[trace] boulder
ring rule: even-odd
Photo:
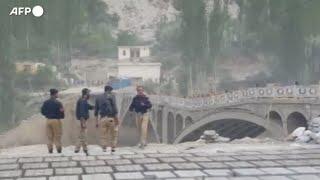
[[[214,130],[207,130],[205,131],[204,131],[203,135],[207,136],[211,136],[212,137],[217,135],[216,131]]]
[[[306,130],[306,128],[304,127],[299,127],[290,134],[287,138],[287,140],[292,140],[299,143],[320,143],[320,133],[316,133],[311,130]]]
[[[230,140],[230,138],[220,136],[215,140],[218,142],[229,142]]]
[[[295,140],[295,142],[302,143],[308,143],[311,139],[311,137],[306,135],[300,135],[302,136],[298,136]]]
[[[317,118],[312,119],[309,124],[309,128],[308,129],[315,133],[319,133],[320,131],[320,117],[315,117]]]
[[[318,133],[313,133],[310,135],[314,142],[320,144],[320,132]]]
[[[303,135],[306,130],[306,128],[304,127],[300,127],[296,129],[291,133],[291,135],[289,136],[294,137],[298,137]]]
[[[222,137],[214,130],[207,130],[203,132],[203,135],[201,135],[199,140],[198,141],[198,142],[202,142],[204,141],[206,143],[223,142],[229,142],[230,140],[230,138]]]
[[[307,136],[311,136],[310,137],[315,133],[311,132],[313,131],[307,130],[305,131],[304,131],[303,135]]]

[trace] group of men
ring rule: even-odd
[[[117,145],[118,132],[120,124],[118,116],[118,110],[115,96],[112,92],[113,88],[108,85],[104,87],[104,93],[96,97],[95,101],[95,105],[90,105],[89,101],[90,97],[90,90],[85,87],[82,91],[82,95],[76,103],[75,115],[77,120],[75,124],[78,129],[79,134],[75,149],[75,153],[79,153],[82,146],[84,154],[85,152],[88,156],[87,137],[87,122],[90,117],[89,110],[94,110],[94,114],[96,121],[96,128],[99,129],[100,137],[100,145],[105,153],[109,145],[111,148],[111,152],[114,152]],[[55,145],[58,153],[62,153],[62,145],[61,141],[62,133],[62,127],[63,123],[62,120],[65,116],[64,109],[62,103],[58,101],[58,90],[54,89],[50,89],[50,98],[44,102],[41,108],[41,113],[47,118],[46,131],[48,139],[48,149],[49,153],[53,153],[53,145]],[[130,113],[134,113],[136,117],[136,125],[140,136],[140,140],[138,146],[143,149],[147,144],[147,134],[149,119],[148,113],[152,106],[151,102],[144,92],[144,88],[141,86],[137,86],[137,94],[133,99],[129,109]]]

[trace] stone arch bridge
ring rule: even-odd
[[[255,137],[263,134],[277,138],[283,138],[296,128],[302,126],[307,126],[309,120],[320,115],[320,85],[311,85],[309,86],[290,86],[280,87],[276,86],[270,87],[244,89],[209,97],[193,98],[192,99],[167,96],[150,95],[153,107],[150,113],[152,126],[156,135],[158,142],[167,143],[177,143],[189,140],[194,140],[198,139],[202,132],[207,129],[214,129],[223,136],[229,137],[232,139],[246,137]],[[128,107],[134,94],[126,91],[118,91],[118,99],[121,113],[125,120]]]

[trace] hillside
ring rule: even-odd
[[[154,33],[156,29],[158,24],[163,20],[167,22],[174,21],[178,12],[172,5],[171,0],[138,0],[140,1],[134,0],[104,0],[108,6],[108,12],[112,14],[117,14],[120,18],[118,26],[119,30],[128,30],[135,33],[143,39],[148,41],[154,39]]]

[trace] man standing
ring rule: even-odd
[[[86,88],[85,87],[82,91],[82,97],[77,101],[76,110],[76,115],[78,122],[79,135],[77,145],[76,143],[75,153],[79,153],[81,147],[82,147],[85,154],[88,155],[87,142],[87,121],[89,118],[89,110],[93,110],[94,107],[88,103],[88,101],[90,97],[90,90]]]
[[[115,152],[115,146],[116,148],[118,134],[116,129],[119,124],[118,115],[118,110],[117,108],[115,95],[112,92],[113,88],[109,85],[105,86],[105,93],[97,98],[96,100],[95,107],[96,127],[100,127],[101,143],[102,148],[105,153],[108,143],[109,145],[108,140],[111,136],[111,141],[110,143],[112,152]]]
[[[49,153],[53,153],[53,144],[55,144],[58,153],[61,153],[62,151],[61,139],[62,135],[62,124],[61,119],[64,119],[64,109],[61,103],[57,100],[58,96],[58,90],[56,89],[50,89],[50,99],[46,100],[42,106],[41,109],[41,113],[47,118],[46,129],[47,136],[49,141],[47,147],[48,145],[48,149]]]
[[[149,119],[149,114],[148,112],[150,108],[151,110],[152,105],[148,98],[144,93],[144,89],[142,86],[138,86],[136,90],[137,90],[137,95],[134,97],[129,109],[130,112],[134,111],[136,115],[136,124],[138,131],[140,139],[138,146],[141,148],[144,148],[147,144],[147,135]]]

